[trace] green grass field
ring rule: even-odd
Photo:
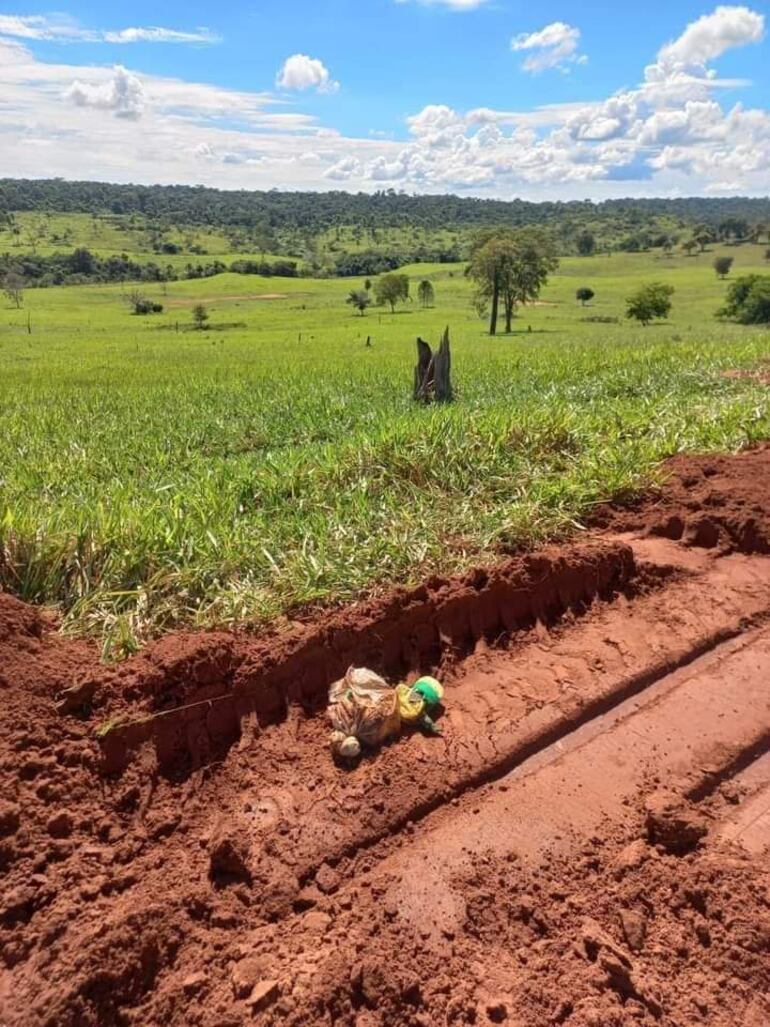
[[[422,276],[434,280],[436,307],[423,311],[415,301],[394,314],[376,307],[360,318],[343,300],[360,281],[264,278],[234,275],[141,288],[166,307],[160,316],[132,317],[124,300],[132,285],[27,290],[21,311],[0,297],[0,585],[31,601],[60,604],[70,629],[100,635],[107,653],[120,654],[169,625],[262,622],[306,603],[349,599],[391,582],[414,582],[430,570],[450,571],[539,540],[575,530],[596,501],[637,490],[652,479],[661,458],[684,449],[731,449],[770,435],[770,391],[752,379],[727,379],[719,372],[770,357],[770,331],[720,323],[712,317],[727,289],[710,268],[718,248],[695,259],[647,254],[565,259],[536,306],[520,311],[513,335],[488,338],[460,266],[413,266],[412,294]],[[446,408],[419,408],[410,397],[417,334],[435,343],[446,324],[451,332],[457,402]],[[643,329],[624,320],[624,299],[641,281],[668,280],[677,288],[671,320]],[[744,270],[768,271],[763,247],[746,245],[727,250],[736,260],[733,276]],[[202,300],[211,314],[209,330],[190,330],[191,306]],[[584,309],[573,298],[578,285],[594,287],[596,299]]]

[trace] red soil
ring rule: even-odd
[[[689,545],[728,551],[735,549],[745,552],[770,553],[770,509],[767,501],[770,491],[770,446],[762,446],[734,455],[717,455],[706,457],[680,456],[668,462],[669,476],[663,489],[630,510],[609,506],[597,512],[596,523],[620,531],[630,531],[680,540]]]
[[[632,510],[602,510],[602,525],[625,536],[554,548],[465,576],[285,625],[258,637],[220,632],[170,635],[117,669],[102,667],[94,646],[62,639],[50,617],[0,594],[0,1025],[138,1025],[221,1027],[250,1023],[376,1025],[490,1024],[587,1027],[639,1024],[763,1027],[770,1022],[770,772],[762,758],[770,740],[770,558],[770,448],[729,457],[676,459],[666,488]],[[443,736],[408,735],[345,770],[329,754],[322,701],[328,684],[352,661],[397,677],[433,670],[447,685]]]

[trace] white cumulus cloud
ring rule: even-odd
[[[111,111],[115,117],[131,120],[136,120],[141,117],[145,105],[144,91],[140,80],[123,66],[116,64],[112,78],[108,82],[94,85],[75,80],[64,95],[75,105],[82,107],[91,107]]]
[[[764,16],[744,6],[718,6],[713,13],[705,15],[688,25],[680,37],[661,48],[658,57],[659,64],[669,71],[701,69],[709,62],[716,59],[729,49],[760,42],[764,35]]]
[[[313,58],[303,54],[294,54],[286,59],[279,72],[276,81],[278,87],[286,90],[301,91],[313,88],[319,92],[330,93],[338,90],[339,84],[332,79],[330,73],[321,60]]]
[[[730,48],[757,42],[762,38],[761,17],[746,9],[719,9],[710,17],[687,26],[679,39],[663,47],[640,85],[593,103],[556,105],[523,114],[479,108],[464,113],[442,104],[430,104],[406,120],[413,140],[393,156],[378,156],[363,167],[364,177],[373,182],[475,192],[485,189],[508,195],[523,187],[531,194],[549,185],[567,192],[571,183],[583,188],[604,182],[601,195],[623,195],[629,181],[637,182],[636,190],[654,194],[662,188],[702,192],[711,181],[742,180],[744,190],[767,192],[761,171],[770,164],[770,110],[747,110],[738,104],[726,112],[714,94],[736,82],[719,80],[710,63]],[[531,71],[578,59],[579,31],[560,22],[535,33],[514,39],[513,49],[532,52]],[[360,167],[341,163],[334,176],[360,182]]]
[[[324,177],[329,179],[342,181],[355,177],[361,176],[362,172],[362,168],[360,163],[355,157],[343,157],[324,172]]]
[[[554,68],[565,70],[573,63],[584,63],[587,58],[579,53],[580,40],[581,34],[579,29],[558,20],[531,34],[522,33],[511,40],[511,50],[516,51],[533,51],[525,60],[522,66],[525,71],[535,73]]]

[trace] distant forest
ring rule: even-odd
[[[199,226],[286,229],[320,233],[341,225],[359,225],[365,228],[395,228],[403,226],[457,230],[495,226],[554,225],[568,221],[575,223],[642,225],[664,218],[685,225],[702,224],[714,226],[733,218],[755,226],[770,223],[770,198],[725,197],[721,198],[625,199],[601,201],[535,202],[518,199],[508,201],[441,195],[409,195],[391,190],[371,194],[342,192],[226,191],[206,187],[126,185],[78,181],[0,179],[0,212],[48,212],[125,215],[137,214],[153,219],[171,220]]]

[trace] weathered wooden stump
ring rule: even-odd
[[[424,403],[437,402],[449,402],[454,398],[451,382],[451,356],[448,326],[443,334],[438,350],[434,353],[428,343],[417,337],[418,362],[414,372],[414,381],[413,398]]]

